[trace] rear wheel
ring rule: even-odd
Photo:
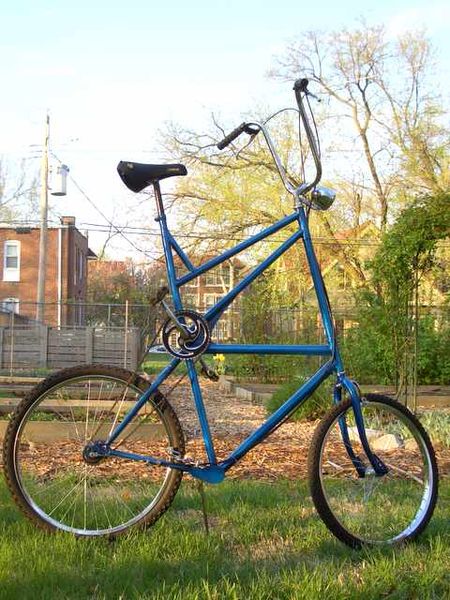
[[[118,535],[134,525],[151,525],[168,509],[177,491],[182,477],[181,471],[163,467],[151,466],[143,462],[117,457],[91,457],[88,450],[93,443],[103,441],[149,385],[144,378],[123,369],[100,365],[86,365],[60,371],[41,382],[18,406],[9,424],[4,441],[4,467],[7,483],[17,504],[35,523],[48,530],[62,530],[81,536]],[[175,413],[163,395],[156,391],[110,447],[123,451],[169,460],[184,454],[184,440],[182,430]]]
[[[351,401],[345,400],[334,407],[325,417],[316,430],[311,446],[309,460],[309,474],[312,498],[319,514],[332,533],[345,543],[353,547],[364,545],[394,544],[413,539],[423,531],[431,517],[437,500],[438,474],[434,451],[428,436],[418,419],[402,405],[387,397],[368,393],[361,403],[366,431],[372,451],[384,462],[388,469],[387,475],[378,476],[374,473],[361,445],[356,428]],[[353,450],[366,466],[365,477],[359,477],[347,453],[342,439],[341,430],[343,426],[347,427]]]

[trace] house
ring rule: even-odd
[[[237,284],[243,277],[247,267],[239,258],[233,257],[181,287],[182,299],[185,306],[198,310],[203,313],[213,306]],[[238,339],[240,335],[241,317],[240,313],[241,301],[241,296],[237,297],[215,326],[213,337],[221,341]],[[194,264],[203,264],[213,257],[208,255],[204,255],[199,258],[197,256]],[[177,271],[186,271],[177,267]]]
[[[234,257],[225,261],[216,267],[194,279],[181,287],[181,296],[185,308],[196,310],[203,314],[236,285],[243,277],[248,268],[246,264],[238,258]],[[222,341],[238,339],[240,335],[241,319],[240,311],[241,301],[240,295],[216,323],[213,335],[214,339]],[[162,285],[166,285],[166,278],[164,260],[152,264],[149,269],[149,275],[153,281],[155,290]],[[214,256],[203,254],[190,257],[193,264],[197,266],[204,264]],[[177,277],[188,271],[176,255],[174,259]]]
[[[381,230],[371,221],[367,221],[358,226],[343,230],[335,234],[336,239],[345,253],[349,256],[349,261],[344,261],[341,255],[336,252],[333,244],[318,244],[316,252],[332,307],[337,329],[341,331],[348,329],[355,325],[355,291],[366,281],[369,276],[366,264],[375,254],[381,239]],[[363,277],[357,277],[356,264],[360,269]],[[309,297],[314,293],[312,286],[307,296]]]
[[[45,283],[45,301],[44,320],[46,324],[56,326],[84,324],[84,317],[87,286],[87,261],[96,255],[88,248],[88,239],[76,228],[75,217],[67,216],[61,218],[61,224],[56,227],[49,227],[47,233],[47,249]],[[0,225],[0,305],[4,312],[20,315],[20,320],[26,318],[31,320],[36,318],[40,230],[36,227],[18,227],[4,226]]]

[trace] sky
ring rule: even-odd
[[[11,184],[22,158],[29,174],[37,173],[39,168],[39,145],[43,143],[45,115],[49,111],[51,123],[50,142],[52,153],[68,165],[75,184],[69,181],[67,197],[51,200],[51,219],[61,215],[75,215],[80,230],[93,229],[90,224],[106,224],[105,217],[119,225],[153,226],[154,207],[149,203],[145,214],[140,201],[123,186],[116,172],[116,164],[123,159],[144,162],[164,162],[159,133],[171,121],[193,130],[206,128],[213,111],[232,129],[252,107],[263,106],[274,110],[294,103],[291,86],[268,78],[267,73],[290,42],[306,30],[334,30],[346,26],[351,28],[361,16],[370,24],[384,23],[391,34],[424,26],[435,47],[443,84],[447,86],[450,63],[449,3],[439,0],[382,0],[374,1],[347,0],[307,4],[294,0],[267,1],[263,0],[173,0],[169,2],[82,0],[73,3],[45,0],[0,0],[1,47],[0,76],[0,155],[8,166]],[[113,258],[136,255],[135,249],[122,238],[116,238],[108,249]],[[89,231],[90,245],[95,252],[102,246],[104,235]]]

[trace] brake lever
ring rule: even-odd
[[[313,93],[308,90],[305,90],[305,95],[309,96],[316,100],[316,101],[320,103],[322,100],[317,96]]]

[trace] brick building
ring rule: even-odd
[[[241,280],[248,269],[247,265],[235,256],[211,270],[201,275],[181,288],[182,299],[185,305],[198,310],[203,313],[213,306]],[[216,324],[214,337],[221,341],[239,339],[241,334],[241,317],[240,310],[242,297],[238,296],[227,311],[223,315]],[[203,264],[213,257],[209,255],[202,255],[200,258],[196,257],[195,264]],[[187,272],[177,264],[177,273]]]
[[[237,284],[248,270],[248,266],[238,258],[233,257],[181,287],[181,295],[184,307],[204,313]],[[241,326],[241,317],[240,312],[242,296],[239,296],[219,320],[215,328],[214,337],[222,341],[239,338]],[[145,278],[150,296],[154,296],[157,290],[163,285],[167,285],[167,280],[164,261],[160,260],[147,264],[134,265],[135,270],[145,272]],[[103,261],[98,264],[91,264],[90,269],[92,274],[102,273],[105,278],[119,275],[123,270],[125,263],[118,261]],[[190,256],[194,265],[199,266],[213,257],[208,254]],[[174,261],[177,276],[181,276],[188,271],[176,255]],[[131,264],[127,271],[131,273]]]
[[[45,284],[45,304],[44,319],[47,325],[84,325],[84,307],[82,303],[86,302],[87,280],[87,260],[96,256],[89,248],[87,238],[75,227],[75,217],[62,217],[60,227],[49,227],[47,238],[47,252]],[[4,227],[0,226],[0,306],[3,312],[14,312],[22,318],[36,319],[36,311],[40,232],[39,228],[23,227]]]

